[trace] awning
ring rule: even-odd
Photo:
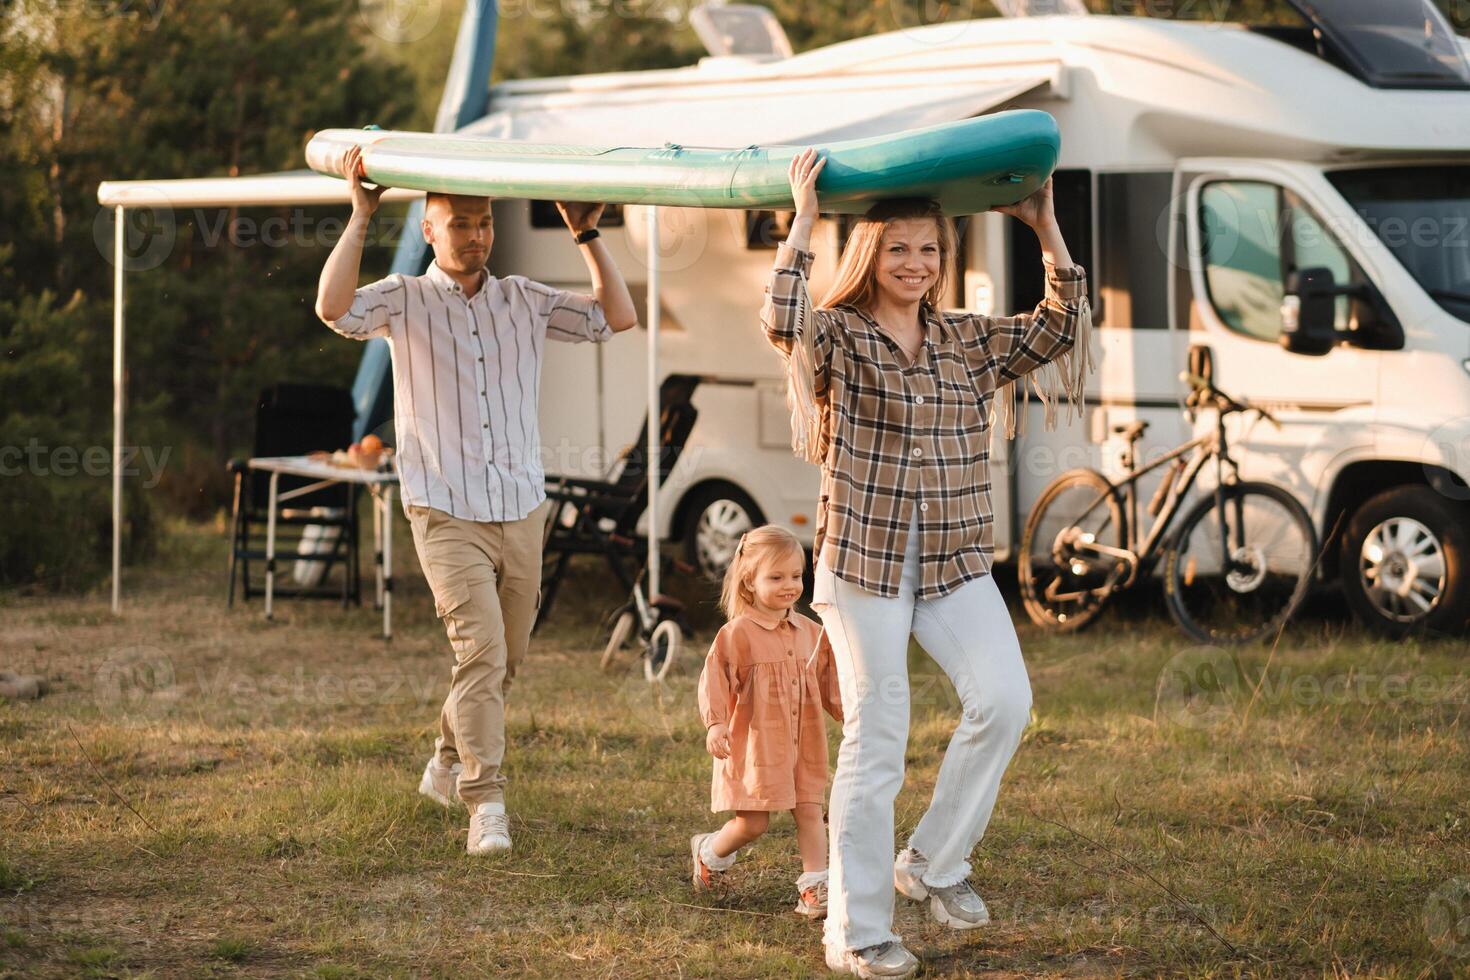
[[[875,85],[854,91],[854,81],[845,78],[806,83],[794,90],[788,82],[778,91],[762,92],[749,85],[716,85],[682,92],[659,91],[654,102],[647,93],[555,93],[492,99],[492,113],[460,133],[562,144],[626,146],[660,146],[669,141],[686,146],[739,148],[757,144],[803,145],[824,141],[882,135],[980,115],[1057,79],[1054,66],[1037,66],[1017,76],[967,84],[960,93],[936,98],[934,85]]]
[[[351,204],[350,190],[346,181],[302,170],[250,176],[146,180],[106,181],[99,185],[97,195],[100,204],[108,207],[151,208]],[[385,192],[383,202],[408,201],[422,196],[422,192],[395,188]]]
[[[1056,83],[1056,73],[1048,68],[965,88],[962,93],[935,99],[930,89],[905,88],[868,90],[859,97],[835,98],[825,85],[806,93],[784,93],[770,102],[753,95],[707,95],[694,101],[682,99],[633,106],[609,97],[585,106],[558,106],[549,98],[545,106],[495,112],[460,133],[558,143],[660,147],[665,141],[691,146],[741,147],[756,144],[803,144],[859,138],[932,125],[980,115],[1044,85]],[[96,193],[100,205],[111,207],[152,208],[349,204],[351,199],[347,182],[305,170],[251,176],[112,181],[101,182]],[[422,196],[422,192],[393,187],[384,193],[384,202],[408,201]]]

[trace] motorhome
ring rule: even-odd
[[[1181,374],[1191,347],[1209,347],[1219,388],[1272,410],[1281,428],[1244,416],[1231,433],[1245,477],[1288,486],[1311,512],[1325,547],[1321,573],[1367,622],[1390,632],[1423,626],[1458,628],[1470,613],[1470,106],[1467,45],[1427,0],[1301,0],[1301,26],[1256,26],[1115,16],[997,18],[902,29],[791,56],[778,24],[762,21],[755,48],[723,48],[687,68],[506,82],[492,87],[488,114],[464,131],[547,143],[730,146],[775,142],[808,145],[1014,108],[1044,109],[1057,119],[1064,143],[1054,185],[1059,219],[1074,256],[1090,272],[1098,358],[1083,418],[1046,433],[1034,407],[1023,437],[994,440],[997,558],[1012,559],[1030,505],[1050,479],[1076,465],[1117,472],[1120,422],[1147,421],[1141,451],[1154,454],[1189,438]],[[757,313],[786,214],[663,208],[659,218],[661,371],[700,375],[694,435],[660,497],[658,535],[683,541],[690,558],[712,575],[724,567],[742,530],[765,520],[785,524],[810,542],[818,492],[818,472],[792,456],[780,359],[762,339]],[[647,370],[644,346],[630,336],[605,345],[555,346],[547,353],[542,410],[548,472],[597,477],[639,432]],[[994,212],[965,219],[952,306],[988,315],[1028,309],[1042,296],[1041,262],[1033,234]],[[583,266],[550,204],[497,200],[495,268],[571,287],[583,281]],[[605,234],[646,311],[647,221],[631,204],[611,212]],[[832,217],[815,232],[814,296],[830,283],[850,219]]]

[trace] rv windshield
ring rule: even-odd
[[[1470,164],[1361,169],[1328,172],[1326,176],[1381,240],[1437,303],[1457,318],[1470,322]]]

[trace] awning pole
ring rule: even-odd
[[[124,346],[124,304],[125,208],[117,204],[115,211],[114,260],[113,414],[112,507],[113,538],[112,543],[112,582],[111,609],[114,614],[120,613],[120,582],[122,511],[122,463],[124,372],[123,368]]]
[[[646,462],[648,477],[648,540],[649,602],[660,590],[660,573],[658,533],[659,523],[657,506],[661,463],[659,389],[658,367],[659,363],[658,346],[660,323],[658,206],[649,206],[647,210],[648,230],[647,280],[646,295],[648,339],[647,354],[647,393],[648,409]]]

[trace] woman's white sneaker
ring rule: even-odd
[[[437,764],[437,758],[431,757],[426,766],[418,788],[419,793],[444,806],[451,807],[459,804],[457,793],[457,781],[463,770],[463,763],[456,763],[451,767],[443,767]]]
[[[899,942],[891,941],[857,950],[836,950],[827,947],[825,957],[826,967],[835,972],[848,974],[863,978],[905,978],[913,976],[919,968],[919,961]]]
[[[481,855],[510,851],[512,845],[504,802],[482,802],[474,807],[471,814],[467,850],[470,855]]]
[[[930,913],[940,923],[954,929],[972,929],[989,923],[990,917],[986,905],[966,879],[945,887],[927,886],[921,878],[928,869],[927,858],[912,848],[908,848],[900,854],[895,862],[894,879],[896,890],[914,901],[928,901]]]

